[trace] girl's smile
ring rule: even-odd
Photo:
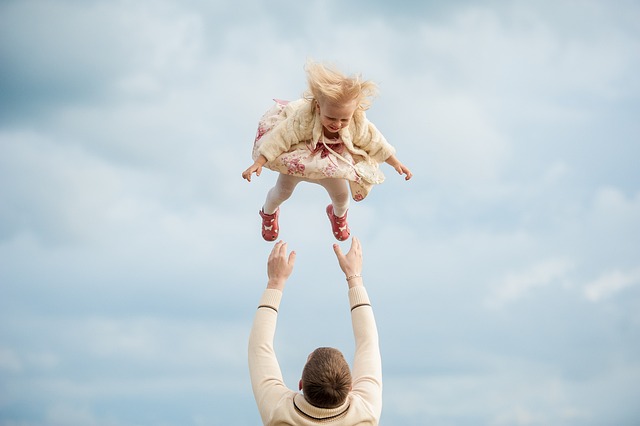
[[[324,101],[318,101],[317,106],[322,126],[323,125],[325,137],[336,137],[341,129],[348,126],[358,105],[355,100],[344,103],[334,103],[322,100]]]

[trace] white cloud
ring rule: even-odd
[[[575,407],[571,392],[575,384],[559,380],[548,372],[539,370],[536,365],[519,365],[521,369],[510,378],[505,370],[497,369],[489,374],[470,374],[460,375],[436,374],[390,381],[386,387],[388,393],[391,387],[394,394],[387,399],[386,411],[397,413],[404,424],[422,424],[419,420],[436,423],[436,419],[456,418],[456,413],[470,411],[478,412],[477,423],[497,426],[504,425],[516,425],[521,426],[551,424],[563,424],[563,422],[581,421],[592,418],[592,413],[589,407]],[[534,372],[536,380],[527,379],[523,373],[527,369]],[[495,391],[505,387],[509,388],[507,392]],[[544,410],[539,409],[544,406]]]
[[[462,183],[474,182],[474,185],[482,186],[496,182],[509,158],[509,147],[507,141],[490,117],[483,109],[479,100],[459,95],[442,93],[430,100],[422,112],[428,121],[423,134],[424,139],[421,151],[428,163],[426,168],[430,174],[445,182]]]
[[[262,290],[269,246],[260,239],[257,211],[276,175],[271,173],[248,185],[239,178],[249,159],[256,121],[273,97],[297,97],[305,88],[303,64],[307,57],[330,61],[380,83],[381,95],[369,113],[417,176],[406,184],[393,175],[369,199],[350,208],[351,227],[365,244],[367,279],[378,305],[385,309],[377,320],[394,341],[386,365],[400,365],[415,378],[441,354],[456,356],[423,382],[388,373],[384,421],[391,424],[422,424],[426,414],[437,423],[453,423],[462,418],[477,424],[575,424],[632,415],[620,399],[638,393],[637,362],[613,372],[609,367],[637,353],[636,322],[621,331],[592,301],[607,300],[619,308],[617,295],[640,282],[637,264],[640,206],[637,165],[616,158],[636,158],[635,129],[619,119],[634,112],[638,96],[638,7],[629,3],[616,9],[601,1],[455,5],[373,13],[374,7],[355,17],[333,14],[345,5],[317,2],[284,10],[256,2],[240,15],[233,4],[157,2],[3,2],[0,48],[21,87],[46,88],[43,92],[20,91],[21,102],[49,100],[42,115],[8,108],[19,120],[9,120],[0,133],[0,231],[0,281],[4,287],[0,308],[4,326],[0,331],[0,381],[11,379],[12,403],[38,414],[44,412],[32,396],[59,395],[43,422],[63,424],[147,424],[125,418],[120,397],[138,403],[142,395],[213,394],[218,385],[238,392],[229,397],[249,416],[254,410],[244,364],[247,315]],[[303,319],[313,304],[339,309],[325,280],[339,275],[332,257],[323,191],[301,186],[284,208],[282,232],[300,255],[286,303],[279,335],[284,354],[296,354],[296,332],[305,332],[304,345],[336,337],[325,322],[319,330]],[[577,296],[569,290],[542,307],[538,294],[570,289],[573,282],[588,282]],[[598,377],[595,382],[557,381],[557,369],[582,377]],[[499,369],[499,379],[468,370]],[[176,401],[171,413],[185,409],[185,401]],[[113,419],[103,420],[97,412],[113,412]],[[544,318],[529,314],[545,308]],[[284,371],[300,372],[288,362]]]
[[[514,302],[526,296],[537,288],[547,286],[553,284],[563,284],[567,274],[573,267],[573,262],[566,259],[551,259],[534,264],[522,271],[514,273],[508,273],[487,298],[484,303],[490,307],[500,307]]]
[[[593,302],[598,302],[614,296],[626,288],[631,286],[640,284],[640,267],[631,270],[625,271],[616,270],[602,275],[593,281],[587,284],[584,288],[584,296],[589,300]]]
[[[163,368],[180,368],[186,365],[194,369],[198,366],[207,369],[208,365],[215,364],[224,365],[228,368],[243,368],[245,363],[243,358],[238,356],[238,352],[246,346],[246,326],[239,326],[233,323],[205,323],[193,321],[180,321],[175,319],[149,318],[114,319],[105,318],[85,321],[82,326],[74,328],[65,334],[65,339],[80,338],[87,353],[99,358],[125,359],[141,361],[148,365],[163,365]]]
[[[628,223],[632,223],[640,214],[640,191],[628,196],[619,188],[611,186],[606,186],[598,188],[594,195],[593,204],[593,216],[598,219],[604,220],[608,224],[615,224],[621,221]]]

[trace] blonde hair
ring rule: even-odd
[[[359,110],[367,110],[370,106],[372,102],[372,98],[376,96],[378,91],[375,83],[369,80],[363,80],[360,74],[348,76],[342,73],[333,66],[311,61],[308,61],[305,66],[308,83],[308,89],[305,93],[304,97],[309,100],[324,101],[328,101],[332,103],[344,103],[356,100]]]

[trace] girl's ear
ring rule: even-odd
[[[302,384],[302,380],[300,378],[299,385],[299,390],[302,391],[302,386],[303,388]]]

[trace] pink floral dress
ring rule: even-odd
[[[314,145],[311,140],[300,142],[292,146],[288,151],[281,154],[272,161],[265,164],[265,167],[280,173],[302,177],[309,180],[316,180],[330,178],[339,178],[348,180],[353,200],[362,201],[369,193],[373,185],[363,180],[354,170],[354,156],[346,148],[341,139],[329,139],[323,136],[324,142],[320,140]],[[252,156],[255,161],[259,155],[258,150],[263,139],[281,120],[281,115],[288,101],[276,100],[275,105],[268,110],[259,121],[258,128],[253,147]],[[339,154],[342,158],[337,157],[335,153]]]

